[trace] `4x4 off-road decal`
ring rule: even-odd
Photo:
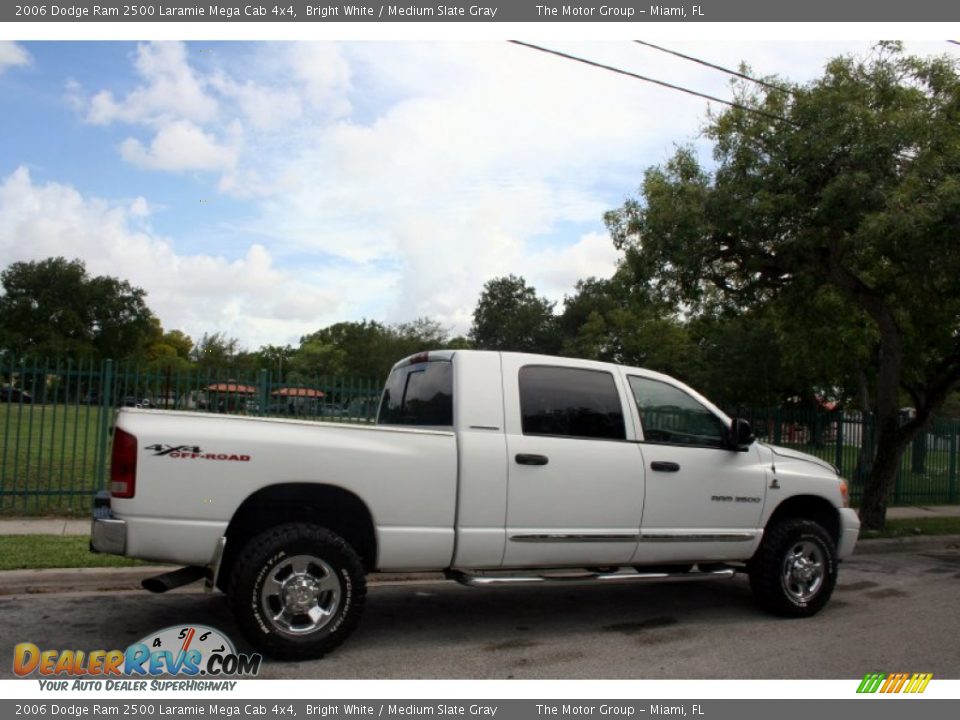
[[[143,448],[154,452],[154,456],[182,459],[225,461],[247,462],[251,461],[251,456],[246,454],[220,453],[206,451],[195,445],[180,445],[176,446],[165,444],[154,444]]]

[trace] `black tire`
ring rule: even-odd
[[[786,617],[809,617],[820,611],[830,599],[837,580],[837,563],[835,543],[823,527],[810,520],[790,518],[779,522],[766,531],[761,546],[748,566],[751,587],[757,604],[767,612]]]
[[[319,658],[341,644],[358,624],[366,596],[365,574],[360,558],[345,540],[326,529],[306,523],[289,523],[272,528],[252,538],[240,552],[231,575],[228,592],[229,602],[241,631],[256,649],[276,659],[299,660]]]

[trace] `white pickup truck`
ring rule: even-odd
[[[110,495],[97,498],[91,544],[96,551],[188,566],[143,583],[156,592],[205,577],[210,585],[226,592],[240,628],[255,647],[276,658],[316,658],[339,644],[357,624],[366,596],[365,574],[380,571],[441,571],[467,585],[594,582],[600,583],[716,579],[745,571],[760,607],[785,616],[811,616],[826,604],[836,583],[838,561],[852,554],[859,532],[859,519],[848,506],[847,485],[830,464],[805,454],[756,442],[746,421],[731,418],[686,385],[656,372],[590,361],[504,352],[440,351],[411,356],[395,365],[386,383],[375,426],[123,408],[117,416],[113,441]]]

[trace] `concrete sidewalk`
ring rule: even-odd
[[[9,519],[0,519],[0,535],[42,535],[77,536],[88,535],[90,531],[90,519],[36,518],[11,518]],[[888,508],[887,519],[901,519],[951,517],[960,517],[960,505],[943,505],[941,506],[909,506]]]

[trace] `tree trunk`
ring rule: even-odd
[[[889,497],[894,489],[901,456],[907,442],[900,431],[898,419],[896,415],[892,417],[877,418],[877,450],[870,473],[865,483],[863,497],[859,512],[860,519],[864,529],[881,530],[885,527],[886,511]]]
[[[858,373],[861,414],[860,437],[860,447],[856,466],[853,477],[859,483],[865,485],[866,479],[871,473],[873,462],[873,451],[875,446],[872,420],[869,388],[866,374],[861,368]]]
[[[925,468],[928,445],[928,433],[925,431],[918,434],[914,440],[912,446],[911,468],[913,473],[918,474],[925,474],[926,470]]]

